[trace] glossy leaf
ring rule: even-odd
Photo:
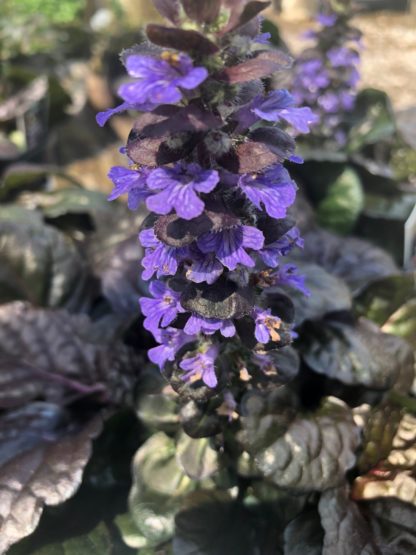
[[[154,24],[149,24],[146,28],[146,32],[147,36],[151,42],[160,46],[187,52],[196,52],[203,55],[208,55],[216,53],[218,51],[218,47],[206,37],[196,31],[166,27]]]
[[[355,451],[360,443],[359,430],[355,425],[348,407],[338,400],[329,398],[326,407],[316,414],[305,418],[299,417],[292,422],[285,434],[265,449],[256,455],[256,463],[264,476],[278,486],[299,491],[323,491],[341,484],[345,478],[345,474],[355,463]]]

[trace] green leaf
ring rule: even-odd
[[[330,187],[326,196],[317,208],[318,220],[321,225],[339,233],[346,234],[352,230],[360,214],[364,204],[364,197],[361,182],[357,174],[354,170],[347,168],[335,182]]]
[[[415,298],[408,301],[391,315],[381,328],[383,332],[399,336],[407,340],[412,345],[416,346],[416,298]]]
[[[268,447],[257,454],[255,458],[258,467],[266,478],[280,487],[298,491],[323,491],[339,485],[345,480],[345,474],[355,463],[355,451],[360,443],[359,429],[355,426],[350,409],[339,400],[334,398],[328,398],[327,402],[319,412],[306,418],[300,416],[291,423],[285,434]]]
[[[18,220],[12,220],[11,215],[6,213],[9,207],[3,207],[0,213],[0,232],[2,239],[0,250],[0,302],[8,302],[12,300],[28,300],[37,305],[55,307],[63,306],[73,310],[80,310],[89,299],[88,290],[90,284],[87,265],[81,257],[74,243],[60,232],[38,220],[30,211],[20,212],[21,216]]]
[[[379,328],[369,321],[362,318],[354,327],[340,322],[330,321],[309,328],[301,348],[302,354],[307,364],[316,372],[350,385],[363,385],[370,388],[385,390],[394,387],[400,391],[407,392],[412,384],[414,374],[412,353],[410,347],[400,338],[380,332]]]
[[[389,138],[395,133],[396,129],[392,107],[387,94],[382,91],[374,89],[365,89],[359,93],[354,110],[351,114],[352,126],[349,136],[348,152],[354,152],[360,150],[365,146],[378,143]]]
[[[117,516],[115,520],[115,524],[119,530],[121,535],[124,542],[127,546],[132,548],[139,549],[143,548],[147,546],[148,542],[144,536],[140,533],[134,521],[129,513],[125,513]]]
[[[406,303],[415,298],[416,292],[415,277],[410,273],[380,279],[370,284],[366,288],[357,298],[355,308],[357,313],[365,316],[376,323],[381,326],[385,324],[392,315]]]
[[[43,547],[35,551],[33,555],[113,555],[113,547],[110,533],[107,527],[104,523],[100,523],[96,528],[87,534],[66,540],[61,543],[51,544]]]
[[[173,543],[173,555],[229,555],[234,552],[240,555],[251,555],[256,551],[253,540],[254,530],[249,515],[242,505],[231,499],[226,493],[217,491],[199,491],[187,497],[185,506],[177,515],[175,521],[176,528]]]
[[[186,434],[182,432],[179,437],[176,448],[177,452],[177,459],[180,465],[188,477],[194,480],[202,480],[211,476],[217,472],[219,466],[218,461],[218,452],[212,447],[208,438],[193,439]]]

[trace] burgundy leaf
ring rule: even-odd
[[[259,171],[277,162],[278,158],[268,147],[263,144],[249,141],[238,146],[236,150],[239,165],[238,170],[239,173],[247,173]]]
[[[179,0],[152,0],[154,5],[161,15],[173,23],[178,25],[179,21],[180,9]]]
[[[188,17],[191,19],[200,23],[213,23],[218,17],[220,11],[221,5],[221,0],[180,0]]]
[[[240,64],[226,68],[220,75],[219,78],[226,81],[231,84],[241,83],[270,76],[272,74],[277,71],[290,68],[292,60],[289,56],[282,52],[277,50],[267,51],[262,52],[256,57]]]
[[[263,1],[253,0],[255,1],[247,2],[240,14],[236,11],[233,13],[227,26],[222,31],[222,33],[235,31],[237,29],[243,26],[249,22],[259,14],[263,10],[270,6],[271,2],[269,1]]]
[[[290,158],[295,152],[295,142],[293,138],[285,132],[277,127],[262,127],[264,128],[259,128],[250,133],[250,137],[253,141],[263,143],[272,153],[278,157],[278,161],[282,162],[286,159]]]
[[[151,123],[143,126],[141,133],[144,137],[160,137],[169,133],[173,133],[187,131],[199,132],[206,131],[220,127],[223,123],[220,117],[216,116],[210,112],[206,111],[194,104],[192,104],[176,111],[169,117],[162,119],[160,118],[155,124]]]
[[[171,28],[155,24],[149,24],[146,28],[146,33],[150,41],[160,46],[167,48],[171,48],[182,51],[191,52],[197,52],[204,55],[212,54],[218,51],[218,47],[212,42],[201,34],[196,31]]]
[[[22,409],[2,416],[0,423],[1,450],[0,459],[0,552],[5,553],[11,545],[33,532],[37,525],[45,505],[58,505],[72,496],[78,488],[82,480],[83,470],[90,457],[92,449],[92,440],[100,433],[102,425],[101,417],[97,416],[76,431],[70,431],[65,423],[66,413],[54,404],[35,403]]]

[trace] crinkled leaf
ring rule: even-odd
[[[349,310],[352,304],[351,295],[348,288],[342,280],[337,277],[330,274],[321,267],[314,264],[304,264],[302,263],[297,265],[299,269],[299,273],[305,276],[305,283],[312,294],[308,297],[299,291],[287,288],[284,289],[289,295],[295,307],[295,321],[297,326],[306,320],[317,320],[329,313],[338,311]]]
[[[64,306],[71,310],[78,310],[83,308],[85,303],[89,302],[89,289],[88,268],[72,241],[55,229],[31,217],[31,213],[27,211],[27,220],[13,221],[3,212],[0,216],[0,232],[2,239],[0,250],[0,301],[4,303],[13,300],[28,300],[34,304],[53,307]]]
[[[216,45],[203,35],[197,32],[197,31],[166,27],[155,24],[149,24],[146,28],[146,32],[147,36],[151,42],[160,46],[187,52],[196,52],[203,55],[215,54],[219,49]]]
[[[214,285],[200,284],[189,284],[181,296],[181,304],[187,310],[194,312],[208,318],[218,318],[222,319],[239,318],[250,313],[253,306],[253,291],[249,288],[239,289],[234,282],[224,280],[220,278]]]
[[[158,238],[166,244],[175,247],[182,247],[190,244],[196,240],[201,235],[211,230],[215,223],[210,219],[208,214],[205,211],[202,215],[191,220],[185,220],[179,217],[175,214],[171,214],[166,216],[160,216],[157,220],[154,226],[155,233]]]
[[[371,519],[371,525],[375,540],[381,551],[382,555],[413,555],[416,551],[416,536],[414,524],[416,517],[416,508],[409,504],[393,499],[381,499],[365,503],[365,508]]]
[[[188,17],[199,23],[207,23],[209,24],[215,22],[219,14],[221,6],[221,0],[180,0]]]
[[[225,493],[217,491],[198,491],[187,497],[185,506],[177,515],[175,519],[176,532],[173,541],[173,555],[228,555],[235,552],[241,555],[252,555],[255,549],[253,542],[253,527],[248,513],[242,505],[233,500]]]
[[[347,492],[343,489],[339,488],[322,493],[318,507],[321,519],[321,523],[324,530],[324,538],[322,555],[331,555],[338,553],[345,555],[379,555],[379,552],[375,545],[371,536],[371,531],[367,523],[361,514],[357,505],[348,498]]]
[[[346,405],[336,399],[329,399],[325,408],[319,412],[306,418],[299,417],[292,422],[285,434],[268,447],[256,455],[256,463],[264,476],[280,487],[303,491],[322,491],[339,485],[345,478],[345,474],[355,463],[355,451],[358,447],[360,442],[359,429],[355,426],[351,413]]]
[[[65,540],[61,543],[56,543],[47,545],[33,552],[33,555],[113,555],[113,544],[110,532],[106,525],[102,522],[93,530],[86,534]]]
[[[206,438],[194,439],[182,432],[177,440],[176,451],[177,460],[179,464],[188,477],[194,480],[202,480],[211,476],[218,470],[218,452],[210,445],[210,440]]]
[[[303,512],[288,524],[284,531],[284,555],[322,555],[322,550],[323,532],[318,514],[316,510],[310,510]]]
[[[346,169],[336,181],[331,186],[325,198],[319,205],[317,210],[319,223],[323,226],[340,233],[346,234],[352,230],[364,205],[364,197],[361,182],[356,172],[351,169]]]
[[[353,125],[349,134],[349,138],[348,151],[353,152],[359,150],[365,146],[375,144],[392,136],[396,129],[392,107],[388,97],[385,92],[374,89],[365,89],[359,93],[354,110],[351,115]]]
[[[397,267],[389,254],[368,242],[353,237],[343,238],[321,229],[316,229],[305,234],[305,249],[295,257],[320,265],[328,272],[342,279],[349,285],[353,292],[357,293],[368,284],[385,276],[391,276],[398,272]]]
[[[286,54],[281,51],[275,50],[268,50],[260,53],[254,58],[236,65],[224,69],[220,75],[219,78],[231,84],[235,84],[242,83],[265,77],[269,77],[272,73],[290,68],[292,64],[292,59]]]
[[[385,390],[393,387],[400,391],[407,392],[412,384],[414,376],[413,366],[414,362],[412,352],[409,346],[401,339],[392,335],[382,333],[373,323],[362,318],[355,326],[333,321],[311,327],[301,348],[303,357],[307,364],[316,372],[350,385],[363,385],[370,388]]]
[[[410,274],[398,275],[379,279],[368,285],[356,300],[356,309],[358,313],[365,316],[380,325],[386,324],[390,317],[408,301],[415,297],[416,293],[416,288],[414,276]]]
[[[133,393],[131,387],[135,380],[135,376],[139,369],[139,360],[128,347],[113,340],[108,344],[102,344],[101,339],[95,337],[94,326],[87,316],[70,314],[63,310],[49,310],[35,309],[24,303],[18,302],[0,306],[0,353],[3,358],[8,358],[8,365],[3,368],[7,382],[7,372],[24,368],[27,381],[31,371],[34,386],[39,378],[44,381],[40,392],[43,398],[50,400],[61,400],[69,395],[97,395],[101,398],[110,399],[116,403],[130,401]],[[22,393],[20,389],[10,391],[11,399],[7,395],[1,399],[4,407]],[[22,384],[24,397],[27,385]]]
[[[88,423],[81,429],[71,429],[67,420],[68,416],[63,409],[51,404],[37,403],[14,412],[3,415],[0,421],[0,433],[2,437],[0,455],[0,552],[5,552],[11,545],[32,532],[36,527],[42,513],[44,505],[58,505],[73,495],[81,483],[83,470],[91,454],[91,441],[101,431],[101,418],[97,417]]]
[[[270,392],[262,392],[254,390],[246,393],[243,397],[240,410],[241,414],[241,422],[242,428],[239,434],[239,439],[248,453],[254,454],[272,444],[276,439],[284,434],[296,415],[297,403],[292,391],[285,387],[272,389]]]

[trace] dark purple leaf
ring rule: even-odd
[[[269,150],[271,149],[260,143],[256,143],[252,141],[248,141],[237,146],[233,152],[221,158],[218,162],[225,168],[230,171],[237,173],[249,173],[259,171],[277,162],[279,158]]]
[[[253,292],[250,288],[243,289],[239,289],[235,283],[220,278],[214,285],[200,284],[190,284],[183,293],[181,299],[182,306],[187,310],[194,312],[208,318],[217,318],[221,319],[240,318],[250,313],[253,307]]]
[[[250,22],[254,18],[265,9],[270,6],[271,2],[269,1],[256,1],[251,1],[246,4],[240,13],[236,12],[232,13],[232,15],[229,22],[222,33],[234,31]]]
[[[73,495],[81,483],[83,470],[91,455],[92,441],[101,431],[101,417],[96,417],[80,428],[71,429],[68,425],[68,416],[64,410],[52,404],[35,403],[15,412],[6,413],[0,420],[0,552],[4,554],[10,546],[31,533],[36,528],[45,505],[53,506],[61,503]]]
[[[203,109],[194,104],[190,104],[184,108],[178,109],[169,116],[164,119],[158,117],[158,121],[155,123],[144,124],[142,119],[136,122],[135,129],[140,131],[140,135],[144,137],[161,137],[171,133],[175,133],[187,131],[198,132],[208,131],[222,126],[223,122],[220,117],[214,115],[214,114]]]
[[[405,341],[398,337],[382,333],[376,325],[362,318],[356,326],[350,326],[340,322],[330,321],[320,324],[309,330],[306,343],[302,346],[302,354],[308,365],[316,372],[350,385],[363,385],[369,388],[384,390],[392,388],[403,393],[407,393],[412,383],[414,373],[413,368],[414,362],[411,348]]]
[[[207,23],[209,24],[215,22],[218,17],[220,11],[221,5],[221,0],[180,0],[184,8],[185,12],[189,18],[200,23]]]
[[[182,247],[190,244],[196,240],[201,235],[209,231],[213,228],[213,222],[206,212],[200,216],[191,220],[185,220],[174,214],[159,217],[154,226],[154,229],[157,237],[166,244],[175,247]]]
[[[327,400],[322,410],[314,415],[304,418],[300,416],[292,422],[284,435],[268,447],[256,455],[256,463],[263,475],[279,487],[293,489],[297,491],[322,491],[340,485],[345,478],[345,474],[355,463],[355,451],[360,445],[360,433],[358,428],[355,424],[351,412],[347,406],[337,399],[332,398]]]
[[[154,5],[161,15],[173,23],[178,24],[180,20],[179,18],[180,12],[180,7],[179,0],[152,0]]]
[[[290,522],[284,531],[284,555],[322,555],[322,550],[323,532],[318,514],[315,509],[304,511],[298,516]]]
[[[379,551],[373,542],[371,531],[369,526],[360,511],[358,505],[349,499],[347,491],[343,488],[339,488],[324,492],[320,498],[318,508],[321,519],[321,523],[324,530],[324,538],[322,555],[333,555],[341,550],[343,555],[379,555]]]
[[[189,52],[198,52],[199,54],[206,55],[213,54],[218,51],[218,47],[212,42],[201,34],[196,31],[179,29],[166,27],[154,24],[149,24],[146,28],[146,33],[150,41],[160,46],[167,48],[171,48],[182,51]]]
[[[282,52],[275,50],[271,50],[262,52],[256,57],[235,66],[225,68],[219,76],[219,78],[226,81],[231,84],[243,83],[245,82],[270,76],[274,72],[290,68],[292,62],[291,58]]]
[[[108,343],[102,342],[100,337],[96,337],[94,325],[87,316],[70,314],[63,310],[45,310],[32,308],[27,304],[16,302],[0,306],[0,353],[3,359],[9,359],[9,364],[3,371],[13,371],[10,361],[15,360],[15,369],[24,368],[26,375],[31,368],[34,384],[39,379],[45,380],[41,394],[42,398],[56,403],[73,396],[82,396],[95,395],[101,402],[110,400],[115,403],[130,402],[132,394],[131,388],[140,364],[138,357],[132,354],[131,350],[114,339]],[[2,403],[7,402],[7,394]],[[14,395],[21,394],[15,390]]]
[[[377,545],[383,555],[413,555],[416,551],[416,537],[414,524],[416,517],[416,510],[415,506],[409,503],[400,501],[392,497],[388,498],[380,498],[370,502],[363,504],[371,522],[371,526]]]
[[[267,146],[272,153],[277,156],[279,162],[283,162],[294,154],[296,146],[293,138],[288,134],[279,128],[277,127],[263,127],[255,130],[250,133],[250,137],[253,141],[262,143]]]
[[[220,432],[220,418],[218,414],[209,410],[208,405],[203,404],[190,400],[182,406],[179,416],[181,424],[185,432],[192,438],[209,437],[213,436]]]

